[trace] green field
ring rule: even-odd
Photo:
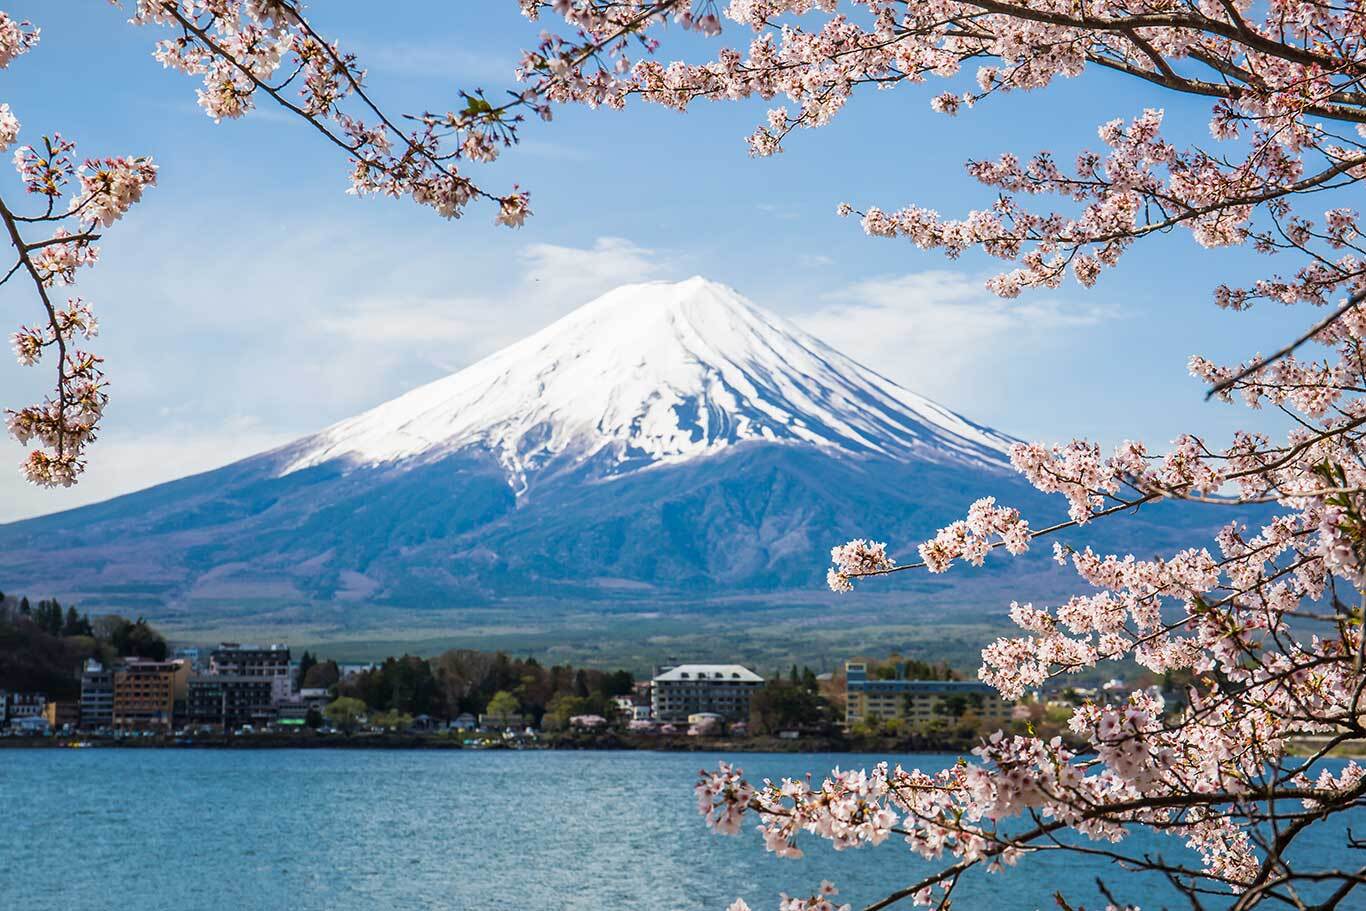
[[[178,622],[173,618],[153,619],[176,644],[208,644],[220,641],[281,641],[343,661],[368,661],[405,653],[427,656],[455,648],[503,651],[548,662],[607,668],[623,667],[640,674],[667,660],[741,662],[766,672],[798,663],[820,671],[833,670],[849,657],[893,653],[975,670],[981,647],[1010,628],[1004,619],[984,618],[982,610],[918,608],[850,599],[851,610],[833,612],[825,605],[770,606],[709,604],[704,608],[585,611],[549,606],[418,611],[368,607],[360,618],[351,613],[346,624],[331,624],[314,618],[265,622],[244,617],[224,617],[218,622]]]

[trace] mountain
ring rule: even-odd
[[[721,604],[741,596],[760,606],[818,599],[830,546],[861,534],[889,540],[904,554],[986,492],[1054,517],[1061,509],[1026,489],[1010,471],[1005,454],[1012,438],[965,419],[870,370],[720,284],[695,279],[620,287],[485,360],[303,439],[219,469],[67,512],[0,526],[0,590],[35,592],[193,622],[227,615],[271,622],[342,624],[371,606],[430,610],[505,605]],[[909,583],[923,596],[1004,603],[964,580],[924,579]],[[1057,579],[1057,571],[1043,558],[1030,564],[1037,579]]]
[[[352,465],[422,465],[475,448],[496,458],[518,497],[561,471],[585,469],[598,480],[718,455],[743,444],[761,442],[804,445],[832,453],[999,468],[1011,439],[972,423],[852,361],[773,314],[756,307],[730,288],[696,277],[683,282],[630,285],[611,291],[539,332],[447,378],[422,387],[290,447],[283,474],[340,460]]]

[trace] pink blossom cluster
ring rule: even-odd
[[[742,778],[742,770],[723,762],[715,772],[702,771],[695,789],[699,810],[705,816],[710,827],[722,834],[738,834],[743,817],[754,795],[754,789]]]
[[[777,911],[852,911],[852,905],[845,903],[836,905],[832,897],[838,894],[838,890],[832,882],[825,880],[821,884],[816,893],[808,897],[793,897],[781,892]],[[727,911],[750,911],[750,906],[742,899],[737,899],[728,907]]]
[[[0,69],[7,68],[14,59],[30,50],[38,42],[40,31],[27,21],[16,21],[0,10]]]
[[[20,123],[8,104],[0,103],[0,151],[6,151],[17,138],[20,131]]]
[[[827,571],[827,583],[831,590],[840,593],[852,591],[854,578],[867,575],[881,574],[892,570],[896,565],[894,560],[887,555],[886,544],[863,539],[855,539],[831,549],[831,559],[834,566]]]
[[[84,224],[108,227],[124,215],[132,206],[141,200],[144,189],[156,184],[157,168],[150,158],[130,157],[86,161],[76,173],[82,190],[71,201],[71,213],[78,216]]]
[[[928,571],[935,573],[947,572],[954,560],[960,558],[975,566],[981,566],[989,552],[998,545],[1004,546],[1009,553],[1016,555],[1024,553],[1029,547],[1030,533],[1029,525],[1015,508],[996,506],[995,497],[985,497],[974,502],[970,507],[966,519],[955,522],[939,531],[933,539],[919,545],[919,553]]]

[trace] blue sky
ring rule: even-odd
[[[838,202],[890,208],[913,202],[956,214],[989,204],[993,194],[964,175],[964,159],[1050,148],[1064,160],[1097,142],[1098,123],[1162,106],[1173,134],[1207,143],[1207,105],[1104,74],[1089,74],[1040,93],[1000,98],[951,120],[928,109],[938,84],[861,95],[829,127],[792,137],[783,155],[751,160],[743,138],[763,117],[764,103],[698,106],[686,115],[635,104],[622,113],[561,108],[554,123],[529,125],[522,144],[485,172],[485,181],[529,188],[535,215],[520,232],[495,227],[487,207],[451,223],[414,204],[347,197],[345,161],[305,126],[267,108],[239,122],[214,125],[195,105],[194,82],[151,59],[154,31],[125,25],[126,13],[104,4],[11,0],[5,10],[42,27],[41,46],[0,73],[0,94],[24,124],[21,141],[58,129],[86,155],[149,154],[161,165],[159,186],[103,242],[101,265],[83,276],[78,291],[96,307],[113,398],[85,480],[70,492],[27,487],[16,468],[24,453],[11,438],[0,442],[0,522],[52,511],[210,468],[307,433],[473,362],[619,283],[700,274],[723,281],[909,387],[1002,431],[1035,440],[1140,438],[1159,445],[1190,429],[1218,438],[1256,418],[1235,407],[1206,402],[1184,365],[1191,352],[1229,361],[1274,347],[1313,320],[1310,313],[1271,307],[1241,315],[1219,312],[1210,301],[1212,285],[1262,273],[1247,251],[1203,251],[1182,233],[1141,245],[1090,291],[1071,286],[1005,303],[981,290],[994,261],[972,255],[953,262],[900,241],[873,240],[833,213]],[[376,96],[395,113],[452,107],[458,88],[509,86],[519,50],[534,44],[540,27],[519,17],[514,0],[448,3],[391,0],[382,18],[360,0],[313,3],[315,24],[361,56]],[[0,405],[17,406],[42,396],[49,376],[0,362]],[[31,292],[16,281],[0,290],[6,332],[34,316]],[[692,40],[664,47],[660,56],[694,56],[706,47]],[[18,181],[6,167],[0,191],[14,200]],[[732,23],[721,42],[747,41]]]

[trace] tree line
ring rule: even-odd
[[[544,665],[533,657],[515,658],[501,651],[493,653],[458,648],[429,659],[412,655],[389,658],[370,669],[342,678],[337,662],[305,652],[300,658],[299,685],[303,688],[328,688],[335,697],[359,700],[371,712],[414,716],[425,715],[449,719],[467,713],[478,716],[497,700],[494,713],[520,717],[535,725],[564,725],[575,715],[597,714],[610,719],[617,711],[613,698],[632,694],[635,679],[627,670],[607,671],[563,665]]]
[[[57,599],[44,599],[33,603],[25,596],[8,596],[0,591],[0,689],[47,693],[51,698],[70,699],[79,696],[79,671],[85,660],[94,658],[108,665],[119,658],[136,657],[163,661],[170,651],[165,638],[142,617],[132,620],[116,614],[99,615],[93,618],[70,605],[64,609]]]

